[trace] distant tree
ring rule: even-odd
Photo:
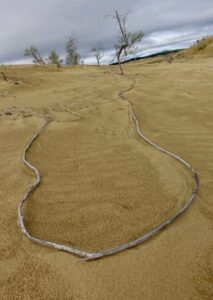
[[[91,50],[91,53],[94,57],[95,55],[95,57],[97,61],[97,65],[100,66],[100,60],[103,58],[104,54],[104,50],[102,46],[100,45],[95,47],[94,46]]]
[[[24,55],[27,56],[31,57],[33,60],[33,62],[34,64],[45,65],[45,61],[44,60],[41,56],[38,49],[36,47],[32,46],[31,47],[26,49]]]
[[[6,65],[2,64],[1,65],[1,69],[7,70],[5,69],[7,69]]]
[[[71,37],[70,36],[65,46],[66,54],[66,64],[69,65],[78,65],[80,62],[80,54],[78,53],[77,44],[77,40],[75,38]]]
[[[121,75],[124,75],[124,72],[122,64],[122,57],[124,57],[128,55],[128,54],[132,54],[135,53],[135,45],[142,40],[142,39],[144,35],[143,31],[139,31],[134,33],[129,32],[127,28],[126,24],[128,13],[124,14],[118,14],[120,13],[116,10],[114,15],[112,15],[112,18],[116,19],[116,21],[119,27],[120,33],[120,35],[117,42],[114,46],[116,51],[116,56],[119,66]]]
[[[6,74],[7,69],[5,65],[3,64],[1,64],[1,74],[2,80],[7,81],[8,79],[7,72]]]
[[[49,63],[52,64],[57,65],[55,66],[60,67],[63,62],[62,58],[61,60],[60,58],[58,54],[57,54],[55,50],[52,50],[49,55],[48,60]]]

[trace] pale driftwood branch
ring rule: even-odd
[[[141,236],[134,240],[129,241],[111,248],[107,248],[102,250],[98,252],[89,252],[79,249],[78,248],[40,239],[32,236],[28,231],[25,225],[24,221],[23,208],[25,203],[33,192],[39,185],[41,181],[41,178],[39,172],[36,167],[31,164],[26,158],[26,154],[33,143],[40,135],[44,129],[52,120],[51,118],[41,114],[31,113],[45,120],[44,124],[30,140],[25,147],[22,158],[23,163],[29,168],[33,171],[36,177],[36,181],[30,186],[19,204],[18,209],[18,220],[22,233],[26,235],[28,239],[32,241],[55,249],[65,251],[82,257],[86,260],[92,260],[96,259],[117,253],[124,250],[135,246],[149,239],[155,235],[161,230],[165,227],[170,224],[179,216],[186,211],[191,204],[198,192],[199,186],[199,181],[198,176],[196,172],[189,163],[177,155],[159,146],[146,137],[141,131],[139,122],[135,114],[132,106],[130,102],[126,99],[125,94],[126,93],[134,88],[135,84],[135,80],[132,85],[126,90],[119,93],[119,97],[127,102],[129,106],[129,111],[132,117],[135,124],[138,135],[147,143],[159,151],[175,159],[182,164],[189,170],[192,175],[194,179],[194,188],[192,193],[183,206],[180,210],[179,210],[172,216],[145,234]]]

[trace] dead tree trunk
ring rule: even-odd
[[[116,50],[116,56],[120,71],[120,75],[124,75],[124,71],[122,61],[122,53],[125,57],[128,54],[133,52],[135,44],[141,41],[141,40],[143,36],[144,35],[142,31],[133,33],[129,32],[126,27],[126,23],[128,12],[125,14],[121,14],[116,10],[114,15],[112,15],[112,18],[116,19],[119,28],[120,34],[118,41],[114,46]]]

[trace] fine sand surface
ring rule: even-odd
[[[125,65],[127,76],[123,78],[112,75],[108,67],[95,67],[81,66],[77,68],[8,67],[9,81],[0,81],[0,176],[0,237],[0,299],[168,299],[211,299],[213,295],[212,283],[213,259],[212,251],[213,139],[213,58],[200,57],[192,60],[154,63],[149,60]],[[21,233],[17,223],[17,206],[27,188],[35,180],[32,174],[21,162],[21,156],[25,145],[32,136],[43,124],[43,119],[33,116],[33,112],[51,116],[53,120],[28,152],[28,160],[39,169],[43,182],[30,198],[25,207],[25,222],[30,233],[36,237],[74,246],[87,251],[98,251],[139,237],[180,209],[193,190],[193,180],[189,172],[179,163],[149,146],[138,137],[126,103],[119,98],[119,92],[129,88],[133,80],[137,80],[134,89],[125,94],[133,106],[144,133],[153,141],[187,160],[197,170],[201,183],[199,194],[187,212],[155,237],[141,245],[113,256],[91,262],[83,262],[76,256],[34,244]],[[6,108],[14,108],[14,113],[7,113]],[[110,70],[117,72],[116,66]]]

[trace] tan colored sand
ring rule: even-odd
[[[173,56],[175,57],[175,58],[179,60],[182,59],[191,59],[204,58],[213,57],[213,36],[209,36],[199,40],[190,47],[190,48],[180,52]]]
[[[211,208],[213,167],[212,112],[212,77],[211,67],[213,60],[208,59],[169,64],[165,63],[149,65],[143,62],[125,65],[128,77],[122,79],[112,76],[107,68],[83,67],[68,69],[20,67],[10,67],[8,73],[15,74],[21,84],[15,86],[13,81],[5,82],[0,81],[0,110],[13,105],[21,112],[0,117],[1,161],[1,199],[0,292],[1,298],[6,299],[205,299],[211,299],[212,251]],[[22,235],[17,225],[17,205],[27,187],[33,180],[32,174],[19,162],[24,145],[31,136],[42,124],[42,120],[24,113],[26,107],[36,112],[50,114],[54,119],[31,149],[28,157],[38,168],[42,176],[42,184],[29,201],[25,210],[25,217],[30,232],[39,237],[73,245],[86,250],[97,250],[120,243],[139,236],[169,216],[181,206],[192,190],[192,180],[186,170],[176,162],[152,149],[137,137],[125,102],[121,101],[118,96],[119,91],[129,87],[133,79],[136,79],[136,88],[127,95],[134,107],[145,133],[156,142],[186,159],[196,168],[201,178],[201,187],[199,196],[186,214],[153,239],[138,247],[102,260],[86,263],[80,263],[77,257],[33,244]],[[73,111],[81,115],[79,121]]]

